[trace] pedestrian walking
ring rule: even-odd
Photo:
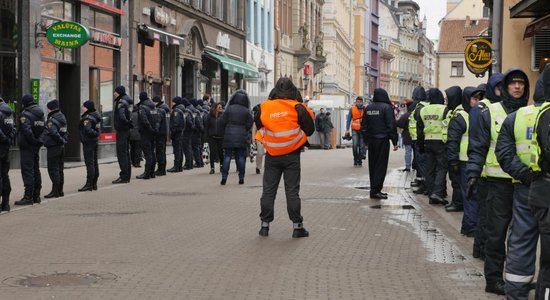
[[[209,113],[206,119],[205,127],[205,131],[207,136],[210,154],[209,156],[210,168],[210,174],[215,174],[215,163],[218,162],[220,163],[220,172],[222,168],[224,156],[223,155],[223,144],[224,130],[222,121],[223,109],[221,103],[215,103],[211,108]]]
[[[402,128],[402,140],[403,146],[405,150],[405,158],[404,156],[405,164],[405,168],[402,170],[405,172],[410,172],[412,167],[412,139],[409,130],[409,118],[412,111],[413,103],[412,99],[406,99],[405,102],[406,102],[407,112],[402,115],[396,122],[397,128]]]
[[[502,101],[489,105],[481,111],[478,123],[477,134],[470,137],[470,141],[468,149],[469,160],[467,165],[468,189],[468,197],[473,195],[473,189],[482,173],[487,177],[487,239],[485,247],[485,273],[486,285],[485,292],[504,295],[503,267],[506,255],[505,244],[508,229],[512,216],[512,207],[514,192],[514,186],[511,176],[503,171],[495,155],[495,148],[502,125],[507,115],[527,105],[529,94],[529,84],[527,75],[521,69],[510,69],[503,78]]]
[[[78,190],[80,192],[97,190],[97,183],[99,176],[98,153],[98,145],[102,118],[95,108],[95,104],[92,100],[88,100],[83,103],[82,113],[79,125],[80,142],[82,143],[84,160],[86,167],[86,182],[84,186]]]
[[[392,105],[387,93],[384,89],[376,88],[373,94],[373,103],[365,108],[361,125],[361,130],[364,136],[363,137],[369,147],[368,156],[370,184],[370,198],[375,199],[387,199],[387,194],[382,191],[388,165],[390,146],[390,140],[393,145],[393,151],[397,151],[397,141],[398,137],[396,127],[396,123]]]
[[[140,101],[137,106],[139,111],[138,122],[139,133],[141,137],[140,144],[145,160],[144,172],[136,177],[138,179],[148,179],[156,177],[155,172],[156,157],[155,150],[155,138],[159,131],[160,123],[158,112],[155,104],[148,96],[147,92],[141,92],[139,96]]]
[[[64,184],[64,147],[68,140],[67,123],[65,115],[59,110],[59,101],[55,99],[47,102],[48,115],[45,128],[42,134],[41,139],[47,150],[47,167],[49,176],[52,183],[52,191],[43,197],[45,198],[56,198],[64,196],[63,188]]]
[[[113,94],[115,98],[114,105],[114,125],[116,132],[116,145],[117,159],[121,170],[118,178],[112,182],[113,184],[126,183],[130,183],[131,174],[130,155],[129,151],[130,133],[130,129],[134,127],[132,121],[131,108],[130,106],[133,101],[126,93],[124,86],[117,86]]]
[[[363,103],[363,98],[359,96],[356,99],[355,104],[350,110],[347,116],[346,125],[346,135],[350,136],[350,129],[351,127],[352,147],[354,162],[354,166],[362,167],[362,162],[365,158],[366,152],[365,145],[361,131],[361,121],[363,117],[365,107]]]
[[[170,120],[170,136],[172,143],[174,158],[174,166],[167,171],[172,173],[181,172],[183,171],[183,132],[185,128],[186,124],[186,118],[185,114],[186,110],[181,97],[178,96],[173,98],[172,103],[173,103],[171,115]]]
[[[312,135],[315,129],[313,112],[303,104],[301,94],[289,78],[280,78],[271,92],[268,99],[261,104],[254,118],[257,129],[256,139],[264,145],[266,151],[265,166],[263,178],[263,189],[261,199],[261,210],[260,215],[261,221],[260,236],[268,236],[270,223],[274,220],[274,204],[280,180],[283,175],[289,217],[293,224],[293,238],[307,237],[310,233],[303,227],[303,218],[301,214],[301,201],[299,196],[301,169],[300,160],[301,148],[309,145],[306,137]]]
[[[169,133],[170,129],[170,109],[168,105],[162,101],[161,97],[157,95],[153,97],[152,101],[156,104],[156,108],[158,113],[159,125],[159,129],[157,134],[155,137],[155,149],[156,159],[158,166],[157,170],[154,175],[161,176],[166,175],[166,149],[167,137]]]
[[[464,196],[461,189],[460,162],[459,152],[463,135],[467,140],[468,134],[464,135],[467,130],[466,124],[467,116],[462,105],[464,97],[462,89],[458,86],[453,86],[445,90],[448,110],[447,116],[444,122],[446,138],[446,154],[448,163],[449,177],[451,181],[452,191],[451,203],[444,207],[447,212],[459,212],[464,210]],[[474,231],[469,229],[468,235],[473,237]],[[462,145],[467,149],[467,142]],[[462,159],[468,160],[467,156]],[[463,229],[461,233],[466,233]],[[468,109],[469,111],[469,102]]]
[[[247,148],[251,142],[248,136],[253,124],[253,119],[250,110],[250,101],[247,93],[243,90],[237,90],[230,98],[229,102],[222,116],[222,123],[224,135],[223,141],[224,157],[222,168],[222,174],[221,185],[225,185],[227,180],[232,154],[234,155],[239,175],[239,184],[244,184],[245,171],[247,152]]]
[[[13,112],[10,107],[6,104],[0,95],[0,190],[0,195],[2,199],[0,206],[0,212],[10,212],[10,201],[9,199],[11,191],[11,185],[9,175],[10,162],[9,159],[9,147],[13,144],[16,132]]]

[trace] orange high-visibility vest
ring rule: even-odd
[[[298,123],[298,113],[296,109],[296,105],[302,105],[313,119],[315,114],[306,106],[301,103],[294,100],[287,100],[275,99],[264,101],[260,106],[261,113],[260,117],[263,127],[257,131],[255,138],[263,144],[266,151],[273,156],[279,156],[291,153],[297,150],[307,142],[307,136]]]
[[[352,117],[351,128],[354,130],[359,131],[361,128],[361,121],[363,117],[364,109],[360,111],[359,110],[356,105],[353,105],[352,108]]]

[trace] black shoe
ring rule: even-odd
[[[260,169],[256,168],[256,174],[260,174],[261,173]]]
[[[354,166],[358,166],[358,162],[356,161],[354,161]]]
[[[451,204],[445,207],[445,210],[448,212],[459,212],[463,211],[463,206],[457,205],[451,203]]]
[[[413,189],[413,193],[416,194],[423,194],[427,191],[426,190],[421,184],[421,186],[417,187],[419,188]]]
[[[309,232],[304,228],[300,228],[298,229],[294,229],[292,237],[294,238],[298,238],[307,237],[309,236]]]
[[[132,165],[136,168],[141,168],[141,166],[138,162],[138,164],[134,164]]]
[[[50,193],[44,196],[45,199],[56,198],[60,197],[60,195],[57,187],[54,187]]]
[[[464,234],[466,237],[473,238],[475,237],[475,231],[469,231]]]
[[[88,182],[81,188],[77,190],[79,191],[77,192],[92,191],[93,191],[93,185]]]
[[[123,179],[119,177],[119,178],[111,182],[114,184],[120,184],[129,183],[129,180],[123,180]]]
[[[191,166],[185,166],[184,165],[183,170],[190,170],[194,168]]]
[[[25,197],[18,201],[15,201],[14,205],[22,206],[29,205],[33,205],[34,203],[33,199],[30,197],[25,196]]]
[[[264,237],[268,236],[269,232],[269,227],[261,227],[260,232],[259,230],[259,235]]]
[[[481,249],[478,247],[474,245],[473,247],[473,251],[472,254],[473,258],[480,258],[481,256]]]
[[[410,183],[410,186],[413,187],[417,187],[421,186],[421,183],[419,182],[414,181]]]
[[[431,194],[429,197],[429,204],[436,204],[447,205],[448,203],[448,201],[444,199],[440,196],[436,194]]]
[[[9,212],[10,210],[11,209],[9,204],[2,204],[0,207],[0,212],[4,211],[5,212]]]
[[[406,172],[410,172],[411,171],[410,168],[405,168],[401,171]]]
[[[238,184],[242,185],[243,183],[244,185],[244,177],[243,179],[239,179]]]
[[[227,178],[222,178],[222,179],[220,183],[221,185],[225,185],[227,180]]]
[[[33,195],[33,201],[35,204],[39,204],[41,203],[41,199],[39,195],[35,195],[34,197]]]
[[[504,282],[500,281],[497,282],[493,284],[490,284],[486,285],[485,292],[500,295],[505,295],[504,286],[505,285]]]
[[[385,196],[389,195],[387,194],[389,193],[381,192],[379,193]]]
[[[211,169],[209,173],[210,174],[215,174],[215,172],[214,168],[211,168]]]
[[[387,195],[385,195],[381,193],[377,193],[377,194],[370,195],[370,198],[373,199],[388,199]]]
[[[151,178],[149,175],[149,174],[144,173],[135,177],[138,179],[142,179],[146,180]]]
[[[165,176],[166,174],[167,173],[163,170],[159,170],[161,169],[157,170],[154,174],[157,176]]]

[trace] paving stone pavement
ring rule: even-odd
[[[425,197],[415,198],[407,187],[410,177],[396,169],[402,166],[403,152],[392,153],[386,188],[391,199],[381,201],[369,200],[367,190],[355,188],[368,186],[367,167],[353,168],[350,148],[329,151],[309,150],[302,154],[302,210],[305,226],[310,232],[309,238],[291,239],[292,225],[287,216],[282,186],[276,202],[276,217],[267,238],[259,237],[259,199],[261,192],[261,175],[254,174],[254,166],[248,163],[245,184],[240,186],[234,168],[225,187],[219,184],[220,174],[209,175],[207,167],[150,180],[134,180],[128,185],[110,185],[118,172],[118,164],[102,164],[98,192],[75,193],[84,182],[84,168],[78,167],[66,170],[65,197],[0,215],[1,240],[0,247],[0,299],[503,299],[484,292],[483,265],[471,257],[471,239],[459,235],[460,215],[445,213],[442,207],[429,206]],[[22,193],[20,172],[12,169],[13,201]],[[42,171],[44,184],[49,187],[47,172]],[[132,169],[136,176],[143,169]]]

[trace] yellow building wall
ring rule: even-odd
[[[354,60],[355,72],[353,88],[355,95],[363,95],[363,76],[362,57],[363,51],[367,51],[363,49],[364,45],[364,41],[363,37],[364,35],[363,24],[364,12],[361,14],[356,14],[354,17],[354,47],[355,45],[354,54]]]

